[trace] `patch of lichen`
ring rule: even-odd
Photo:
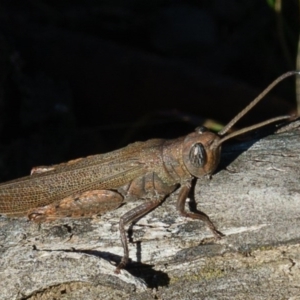
[[[218,266],[206,265],[198,270],[198,272],[193,272],[181,273],[179,274],[183,276],[173,276],[171,279],[171,283],[175,283],[179,281],[185,280],[190,282],[195,281],[199,282],[199,281],[216,279],[217,278],[224,277],[226,273],[224,269],[223,269]]]

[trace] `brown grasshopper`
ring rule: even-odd
[[[11,216],[22,216],[27,215],[29,219],[37,222],[50,221],[54,219],[66,217],[85,217],[106,212],[117,208],[124,202],[139,199],[147,200],[142,204],[124,214],[120,219],[119,226],[120,234],[124,252],[122,259],[114,272],[119,273],[126,265],[129,258],[128,245],[124,226],[138,219],[159,205],[165,197],[180,187],[177,203],[177,209],[182,216],[202,220],[210,229],[217,239],[223,235],[218,231],[207,215],[199,211],[195,212],[185,212],[185,204],[193,178],[210,177],[215,170],[220,160],[221,146],[223,142],[236,136],[271,123],[290,118],[290,116],[280,116],[245,128],[224,136],[227,131],[267,94],[275,85],[287,77],[300,73],[295,70],[282,75],[272,83],[255,99],[233,119],[217,134],[211,132],[204,127],[198,127],[192,134],[172,140],[156,139],[131,144],[124,148],[112,152],[87,157],[48,167],[38,167],[32,169],[32,175],[0,184],[0,214]]]

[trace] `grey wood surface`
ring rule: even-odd
[[[281,129],[281,133],[272,134],[264,138],[238,143],[233,146],[229,146],[223,151],[221,165],[212,180],[198,179],[195,189],[195,197],[199,209],[208,214],[218,227],[226,236],[219,241],[215,241],[212,235],[202,222],[187,219],[179,216],[175,207],[177,193],[173,194],[159,207],[141,219],[133,226],[131,235],[133,242],[129,244],[132,263],[118,275],[114,274],[114,263],[120,259],[123,250],[119,239],[118,222],[120,216],[140,203],[127,203],[118,209],[102,216],[89,219],[64,219],[39,225],[28,221],[24,218],[14,219],[0,217],[0,299],[182,299],[300,299],[300,189],[299,185],[300,173],[300,126],[298,120],[293,127]]]

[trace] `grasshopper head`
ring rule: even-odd
[[[190,174],[196,177],[202,177],[200,176],[210,175],[214,172],[220,161],[221,147],[218,143],[220,139],[218,135],[214,133],[209,131],[206,127],[197,127],[195,131],[191,134],[187,135],[184,141],[182,154],[183,156],[183,161]]]
[[[196,177],[200,177],[206,175],[211,175],[215,170],[220,160],[221,148],[221,144],[225,141],[234,137],[255,129],[259,128],[268,124],[282,120],[289,119],[289,115],[277,117],[268,120],[242,129],[229,134],[225,135],[234,124],[239,120],[263,98],[271,89],[281,81],[286,78],[293,75],[300,75],[300,71],[290,71],[282,75],[275,80],[260,94],[234,118],[220,131],[216,134],[207,130],[205,127],[199,127],[192,133],[186,136],[184,141],[182,153],[183,161],[190,174]]]

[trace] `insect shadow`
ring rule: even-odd
[[[137,245],[137,252],[138,262],[132,262],[131,259],[126,267],[126,271],[132,275],[141,279],[146,283],[148,288],[156,288],[169,285],[170,279],[168,274],[162,271],[158,271],[153,269],[154,265],[147,264],[139,262],[142,259],[138,259],[141,257],[141,242],[138,241],[134,243]],[[95,256],[100,257],[106,260],[114,262],[116,265],[121,261],[122,257],[118,255],[113,254],[109,252],[90,250],[77,250],[74,252],[83,253]]]
[[[277,126],[271,125],[267,126],[261,129],[260,129],[253,133],[248,133],[242,141],[236,141],[229,144],[225,144],[222,149],[221,158],[220,162],[214,174],[215,175],[222,170],[227,169],[229,165],[239,157],[242,153],[246,152],[255,144],[261,140],[275,133],[279,129],[287,125],[286,121],[279,124],[275,125]]]

